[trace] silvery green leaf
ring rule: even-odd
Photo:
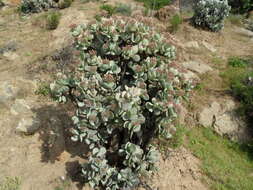
[[[141,60],[140,56],[136,54],[137,55],[135,55],[132,57],[135,62],[139,62]]]
[[[74,124],[80,123],[79,122],[79,118],[77,116],[73,116],[72,119]]]
[[[79,140],[78,136],[73,136],[72,135],[71,140],[75,142]]]

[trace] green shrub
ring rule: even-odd
[[[61,9],[67,8],[71,6],[72,2],[72,0],[60,0],[58,3],[58,7]]]
[[[132,7],[130,5],[119,3],[121,4],[117,4],[116,6],[105,4],[100,7],[100,9],[106,11],[109,17],[112,16],[112,15],[117,13],[122,15],[129,16],[132,14]]]
[[[238,77],[233,79],[231,85],[232,94],[242,103],[242,107],[241,107],[243,112],[247,114],[245,115],[249,115],[251,120],[253,119],[253,79],[253,73],[252,71],[250,72],[246,72],[242,75],[238,76]]]
[[[170,4],[171,2],[171,0],[135,0],[139,2],[143,2],[145,7],[151,9],[157,10],[165,6]]]
[[[248,65],[248,61],[239,57],[232,57],[228,59],[228,62],[229,66],[236,67],[246,67]]]
[[[253,113],[253,79],[252,81],[253,76],[253,72],[251,62],[252,62],[250,58],[246,58],[244,59],[236,57],[233,57],[228,60],[228,64],[229,66],[224,73],[221,74],[226,85],[229,86],[229,89],[234,97],[238,99],[241,103],[241,108],[239,109],[243,115],[249,116],[249,119],[253,119],[252,115]]]
[[[112,5],[106,4],[105,4],[101,6],[100,7],[101,10],[105,10],[107,12],[108,16],[111,16],[116,13],[116,7]]]
[[[141,174],[152,172],[158,157],[158,153],[152,143],[153,138],[158,136],[166,138],[171,138],[172,121],[177,117],[177,112],[182,99],[193,86],[183,80],[181,71],[172,60],[175,56],[175,48],[169,44],[164,37],[136,19],[125,17],[116,17],[109,19],[104,19],[100,22],[79,26],[71,31],[75,39],[75,45],[81,56],[81,63],[75,72],[64,74],[61,78],[50,85],[55,98],[60,102],[72,101],[75,106],[73,120],[74,126],[71,130],[73,134],[72,140],[85,143],[90,148],[89,161],[82,166],[84,181],[89,183],[93,188],[112,189],[130,189],[137,185]]]
[[[49,12],[47,15],[46,22],[46,28],[50,30],[53,30],[57,28],[58,27],[61,15],[60,13],[56,11],[51,11],[53,12]]]
[[[102,16],[99,14],[97,14],[93,17],[97,20],[95,21],[99,21],[99,23],[102,19]]]
[[[210,30],[215,32],[219,31],[223,28],[224,24],[224,19],[228,16],[230,9],[227,0],[222,0],[224,1],[218,0],[199,0],[194,7],[194,15],[192,20],[194,24],[195,25],[204,28],[210,29]]]
[[[51,91],[50,90],[49,84],[45,83],[41,83],[38,87],[38,88],[35,92],[36,96],[37,95],[47,96],[50,95]]]
[[[253,10],[253,0],[228,0],[229,5],[232,7],[232,12],[235,13],[239,13],[241,14],[249,12],[251,10]]]
[[[173,32],[173,33],[177,31],[178,31],[178,30],[180,26],[181,23],[182,25],[183,20],[181,16],[182,15],[177,14],[173,16],[170,20],[171,28],[171,32]]]

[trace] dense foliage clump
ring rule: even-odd
[[[31,13],[37,13],[43,11],[49,10],[51,8],[57,8],[58,5],[57,5],[56,1],[52,0],[21,0],[20,10],[21,12],[26,14]]]
[[[82,142],[88,145],[90,150],[89,162],[84,164],[82,171],[84,179],[93,187],[100,187],[111,190],[132,188],[139,183],[139,176],[144,173],[148,173],[153,170],[159,154],[151,144],[153,138],[158,136],[166,138],[171,138],[170,130],[173,121],[177,116],[181,100],[193,86],[188,82],[184,82],[180,68],[173,61],[175,54],[175,48],[169,44],[163,36],[141,22],[131,18],[117,17],[112,17],[108,19],[103,19],[99,22],[79,26],[71,30],[75,40],[76,48],[80,54],[81,62],[75,72],[64,74],[62,78],[50,85],[54,95],[60,102],[73,101],[76,108],[73,118],[74,127],[70,130],[73,135],[71,140]]]
[[[49,12],[47,15],[46,20],[46,28],[50,30],[53,30],[57,28],[59,24],[61,15],[60,13],[56,11],[51,11],[53,12]]]
[[[49,10],[50,9],[55,8],[59,8],[61,9],[66,8],[70,6],[72,2],[72,0],[21,0],[21,5],[20,3],[19,9],[22,13],[27,14],[32,13],[36,13]]]
[[[253,10],[253,0],[228,0],[229,5],[232,7],[232,12],[235,13],[242,13],[240,14],[246,13],[252,10]]]
[[[224,20],[228,15],[230,10],[230,6],[228,4],[227,0],[199,0],[194,7],[194,15],[192,20],[193,20],[194,25],[205,28],[210,29],[210,30],[215,32],[219,31],[223,28],[224,24]]]

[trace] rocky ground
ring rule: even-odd
[[[66,106],[58,105],[48,98],[37,94],[38,89],[43,93],[43,84],[53,79],[52,75],[65,66],[67,60],[72,58],[68,57],[59,63],[50,55],[59,55],[59,51],[72,41],[68,31],[71,24],[78,24],[85,23],[92,19],[99,10],[99,5],[95,3],[83,4],[76,0],[70,8],[61,10],[63,16],[57,29],[53,31],[46,31],[35,24],[33,19],[39,15],[20,17],[15,11],[16,1],[12,1],[0,10],[0,181],[7,177],[19,177],[21,190],[54,190],[58,187],[71,190],[80,189],[90,189],[86,186],[82,187],[73,177],[80,161],[86,159],[79,150],[86,148],[70,141],[66,128],[71,125],[71,115]],[[208,84],[208,92],[201,95],[193,94],[192,102],[194,106],[194,111],[186,111],[190,109],[186,104],[181,120],[188,127],[198,124],[208,127],[213,127],[218,134],[227,136],[234,140],[245,140],[249,138],[246,125],[243,118],[238,118],[234,111],[238,104],[230,96],[226,95],[219,84],[219,73],[225,66],[215,62],[216,58],[220,60],[225,60],[232,55],[253,55],[253,33],[245,29],[235,26],[226,27],[221,33],[211,33],[193,28],[186,19],[181,27],[180,31],[173,36],[177,39],[178,51],[178,60],[187,70],[185,78],[201,81],[211,80]],[[202,183],[201,178],[202,173],[199,168],[200,161],[192,155],[190,151],[182,147],[176,150],[172,150],[169,157],[161,160],[159,164],[160,168],[148,184],[154,189],[165,190],[179,190],[183,189],[190,190],[201,190],[208,189],[206,185]]]

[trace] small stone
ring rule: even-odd
[[[204,74],[205,73],[214,70],[211,67],[206,64],[204,64],[194,61],[188,61],[190,62],[186,62],[182,63],[182,64],[185,68],[189,70],[200,74]]]
[[[3,53],[3,56],[7,58],[7,59],[12,61],[18,58],[19,57],[16,53],[10,52],[7,52]]]
[[[245,36],[252,37],[253,37],[253,32],[244,28],[241,28],[237,27],[235,31],[240,34]]]
[[[187,80],[194,79],[200,81],[200,78],[194,73],[188,70],[187,72],[183,73],[184,78]]]
[[[65,176],[61,176],[60,178],[63,182],[64,181],[66,180]]]
[[[15,98],[17,95],[19,91],[19,89],[15,87],[11,84],[8,82],[2,82],[4,83],[0,84],[0,105],[1,103],[3,104],[7,104],[7,101],[15,99]]]
[[[27,118],[23,118],[20,120],[16,129],[17,132],[22,133],[28,135],[30,135],[34,133],[39,129],[40,125],[40,121],[32,117],[25,117]]]
[[[187,42],[184,46],[187,48],[191,48],[198,49],[200,48],[198,42],[196,41],[189,41],[191,42]]]
[[[11,110],[10,110],[13,115],[23,114],[30,113],[31,113],[31,110],[29,106],[24,99],[16,99],[14,104],[12,105]]]
[[[4,54],[5,52],[16,51],[17,49],[17,43],[15,41],[11,41],[9,42],[3,46],[0,47],[0,54]]]
[[[202,43],[205,48],[213,53],[214,53],[218,50],[216,49],[210,44],[204,41]]]

